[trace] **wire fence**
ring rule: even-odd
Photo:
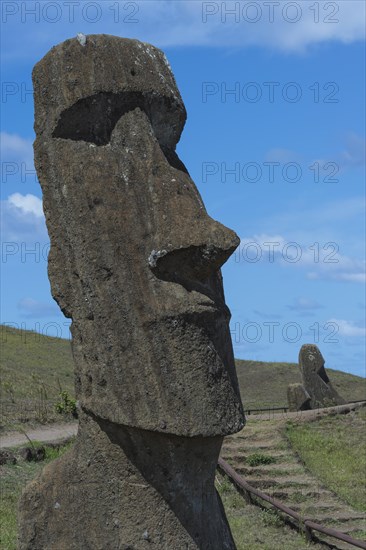
[[[292,412],[288,410],[290,409],[287,405],[279,406],[275,405],[277,406],[261,407],[253,408],[249,407],[245,409],[245,414],[247,415],[256,414],[260,414],[268,412],[270,413],[273,412],[273,413],[278,412],[285,412],[283,413]],[[348,401],[347,404],[354,404],[361,403],[365,402],[366,398],[365,396],[365,399],[361,400]],[[292,411],[293,412],[303,412],[301,411]]]

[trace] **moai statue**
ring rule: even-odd
[[[167,60],[162,52],[147,43],[105,35],[90,35],[82,39],[70,39],[53,48],[33,69],[35,108],[35,162],[44,197],[44,208],[51,244],[48,268],[53,296],[66,316],[71,318],[76,391],[80,406],[78,437],[72,450],[45,468],[39,478],[28,485],[20,500],[19,550],[51,550],[184,549],[233,550],[235,546],[214,484],[215,470],[223,436],[242,430],[244,418],[235,369],[229,327],[230,312],[225,304],[220,267],[240,244],[236,234],[208,216],[198,191],[175,151],[186,119],[185,109]]]
[[[287,390],[287,396],[289,408],[289,411],[293,412],[294,411],[300,411],[307,410],[311,409],[310,403],[311,399],[310,396],[302,384],[298,383],[293,384],[289,384]]]
[[[328,377],[324,367],[324,359],[320,351],[316,345],[310,344],[306,344],[301,347],[299,355],[299,366],[302,379],[302,383],[306,391],[310,396],[310,405],[311,409],[338,405],[346,403],[333,387]]]

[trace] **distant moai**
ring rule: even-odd
[[[296,383],[294,384],[290,384],[287,389],[287,395],[289,411],[300,411],[307,410],[311,409],[311,400],[310,396],[301,383]]]
[[[344,404],[345,400],[341,397],[333,387],[326,372],[324,367],[325,361],[318,347],[313,344],[304,344],[301,348],[299,355],[299,366],[302,379],[302,383],[306,391],[310,397],[310,405],[312,409],[337,405]]]
[[[43,192],[44,208],[51,244],[48,267],[52,294],[66,316],[72,319],[72,345],[75,367],[76,396],[80,404],[78,434],[74,447],[62,457],[46,466],[40,476],[26,487],[19,504],[19,550],[52,550],[183,549],[234,550],[235,546],[214,482],[216,465],[224,436],[242,430],[244,420],[229,329],[230,313],[225,302],[220,268],[240,243],[237,234],[209,217],[195,185],[175,151],[186,120],[185,108],[167,60],[161,50],[140,41],[104,35],[92,35],[66,41],[53,48],[33,69],[35,109],[35,164]]]

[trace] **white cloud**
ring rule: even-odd
[[[299,163],[301,160],[301,155],[300,155],[294,151],[284,148],[272,148],[267,152],[265,156],[265,160],[271,162],[277,162],[285,164],[291,162],[295,162]]]
[[[139,2],[139,13],[135,15],[139,20],[139,25],[135,27],[135,36],[146,41],[150,41],[162,47],[175,46],[247,47],[256,46],[288,52],[303,52],[310,46],[328,41],[339,41],[347,44],[364,38],[365,33],[364,22],[365,4],[356,0],[339,0],[334,4],[339,13],[333,13],[332,4],[325,0],[315,3],[319,8],[319,14],[315,13],[309,2],[300,2],[292,3],[282,0],[280,4],[274,3],[273,10],[263,2],[238,2],[234,1],[218,2],[193,2],[189,0],[175,2],[161,1]]]
[[[362,337],[366,336],[366,328],[357,326],[352,322],[345,320],[335,319],[331,319],[327,322],[336,324],[338,327],[338,333],[340,336],[351,337]]]
[[[365,33],[364,21],[365,17],[365,3],[358,0],[339,0],[333,3],[322,0],[318,2],[288,2],[284,0],[280,2],[239,2],[235,1],[217,2],[198,2],[190,0],[175,2],[168,0],[152,0],[130,3],[138,7],[138,11],[129,18],[136,21],[128,25],[130,10],[125,2],[113,2],[113,11],[109,2],[99,2],[100,17],[98,21],[98,32],[136,38],[144,41],[151,42],[160,47],[193,46],[244,48],[253,46],[290,53],[304,53],[312,46],[327,42],[340,42],[345,44],[364,39]],[[60,2],[60,20],[55,22],[46,21],[51,17],[51,13],[45,13],[40,2],[39,12],[38,33],[34,33],[34,19],[23,14],[22,41],[18,40],[18,29],[22,14],[23,6],[14,16],[7,16],[5,28],[8,46],[5,58],[8,62],[20,57],[37,56],[59,42],[81,31],[85,34],[96,33],[96,24],[87,20],[79,3],[72,22],[66,2]],[[96,15],[90,12],[88,16],[92,18]]]
[[[33,150],[32,141],[24,138],[17,134],[13,134],[5,132],[1,132],[0,137],[0,153],[2,161],[2,181],[6,184],[31,183],[37,183],[37,176],[34,165]]]
[[[350,169],[365,166],[365,159],[366,145],[365,138],[353,131],[348,131],[343,137],[343,149],[337,151],[330,157],[315,158],[308,157],[307,159],[297,152],[286,148],[275,147],[268,150],[264,157],[266,162],[279,162],[280,164],[295,163],[299,164],[298,171],[301,176],[306,176],[311,179],[319,178],[322,182],[334,183],[339,182],[341,174]],[[350,199],[352,206],[358,200],[358,208],[364,208],[364,198],[355,199]],[[347,215],[348,210],[347,205],[343,204],[342,212]],[[294,172],[294,178],[297,172]],[[328,206],[335,206],[331,204]]]
[[[27,318],[39,318],[47,316],[56,316],[60,314],[60,311],[58,307],[55,303],[46,303],[30,298],[23,298],[18,302],[17,306],[23,316]]]
[[[311,280],[316,280],[325,279],[343,281],[347,282],[366,283],[366,275],[365,271],[361,272],[362,271],[358,272],[350,273],[338,272],[332,273],[328,272],[326,275],[325,273],[309,272],[306,277]],[[362,269],[362,267],[359,268]]]
[[[326,222],[333,221],[353,220],[357,216],[364,216],[365,213],[366,201],[364,197],[358,196],[360,197],[351,197],[336,201],[331,202],[327,204],[319,206],[319,208],[313,210],[313,216],[323,217]]]
[[[284,316],[278,314],[274,314],[257,310],[253,310],[253,313],[257,316],[263,319],[269,319],[271,320],[276,319],[280,319]]]
[[[31,214],[39,218],[44,216],[43,211],[42,204],[42,200],[35,195],[29,194],[23,195],[19,193],[14,193],[8,197],[8,203],[21,211],[21,213],[26,215]]]
[[[263,233],[259,235],[255,235],[251,238],[247,237],[241,239],[241,246],[244,245],[255,242],[259,244],[263,248],[270,245],[265,245],[265,243],[272,243],[275,248],[279,247],[283,247],[285,245],[286,241],[284,237],[280,235],[272,235]]]
[[[277,263],[284,267],[293,267],[305,269],[307,278],[312,280],[321,279],[355,282],[365,282],[366,261],[349,257],[339,253],[339,246],[336,242],[320,243],[309,239],[309,243],[299,242],[281,235],[260,234],[249,237],[242,238],[240,245],[235,253],[236,262],[256,263],[260,262]],[[295,307],[299,307],[300,303]]]
[[[366,273],[342,273],[344,274],[339,274],[339,280],[343,280],[353,282],[359,282],[363,283],[366,282]]]
[[[286,24],[278,25],[275,33],[279,43],[278,47],[287,51],[303,51],[310,46],[328,41],[338,41],[347,44],[357,40],[364,39],[365,35],[365,28],[364,24],[365,12],[365,7],[364,3],[357,0],[341,0],[335,3],[322,1],[315,4],[304,2],[296,2],[302,9],[302,16],[298,23]],[[312,10],[318,7],[319,9],[318,14]],[[283,0],[282,5],[288,4]],[[284,34],[280,35],[281,29]]]
[[[42,200],[36,196],[31,194],[22,195],[21,193],[15,193],[9,196],[7,200],[1,201],[1,230],[3,242],[12,242],[17,241],[32,242],[36,242],[47,239],[47,233],[44,216],[42,208]]]
[[[332,158],[318,158],[308,163],[308,166],[314,166],[317,162],[320,172],[320,177],[328,176],[328,178],[338,180],[341,173],[348,169],[366,166],[365,165],[365,157],[366,145],[365,138],[355,132],[348,132],[344,138],[344,147],[342,151],[339,151],[332,155]]]
[[[312,311],[317,309],[321,309],[323,306],[316,301],[312,299],[301,297],[295,300],[293,304],[286,306],[290,309],[294,311]]]
[[[335,240],[334,235],[339,228],[342,227],[340,233],[344,238],[346,229],[349,233],[350,226],[348,222],[364,224],[366,202],[364,196],[350,196],[327,202],[323,201],[319,202],[312,199],[310,204],[305,203],[301,199],[286,203],[281,211],[275,212],[272,216],[261,219],[261,225],[271,230],[275,226],[275,231],[284,234],[290,233],[294,236],[295,240],[303,240],[308,239],[314,242],[324,241],[324,237],[328,240]],[[355,239],[353,237],[349,240],[349,244],[353,243]],[[346,223],[341,227],[341,225],[344,221]],[[326,238],[329,237],[333,235],[333,238]]]
[[[27,139],[23,138],[17,134],[12,134],[5,132],[1,132],[0,137],[1,151],[1,155],[3,162],[7,162],[16,161],[25,162],[30,169],[30,164],[33,165],[33,152],[32,141]]]
[[[340,157],[340,162],[345,166],[365,166],[365,158],[366,144],[365,139],[361,136],[354,132],[349,132],[346,137],[346,149],[341,152]]]

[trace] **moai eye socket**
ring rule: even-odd
[[[171,99],[157,96],[151,93],[131,92],[114,93],[110,92],[102,92],[81,99],[61,113],[56,127],[51,136],[57,138],[69,139],[77,141],[82,140],[100,146],[107,145],[111,139],[111,135],[116,124],[123,115],[137,108],[145,112],[149,119],[157,139],[163,149],[174,150],[176,143],[176,129],[174,124],[167,124],[167,113],[175,111]]]
[[[110,141],[112,132],[118,120],[127,112],[137,107],[143,108],[143,102],[141,94],[118,94],[107,92],[102,92],[95,95],[83,98],[61,113],[57,126],[53,132],[52,137],[90,142],[100,146],[107,145]]]

